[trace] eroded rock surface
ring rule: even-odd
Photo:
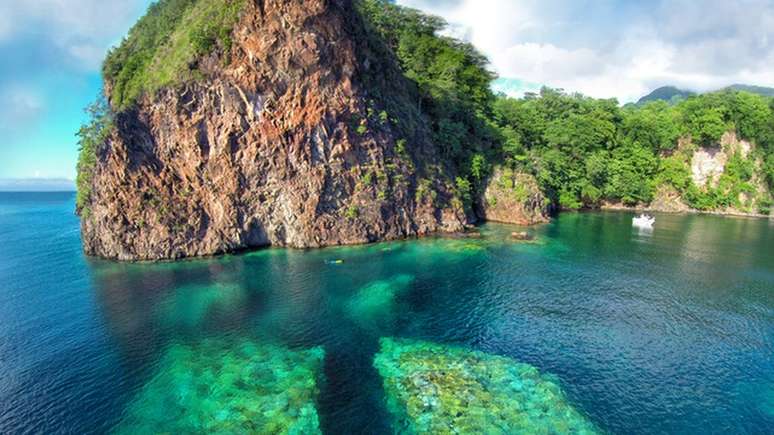
[[[721,175],[723,175],[726,166],[731,156],[735,153],[739,152],[742,158],[748,158],[751,152],[753,147],[750,142],[739,139],[735,132],[727,132],[722,137],[719,144],[714,147],[699,147],[694,153],[691,162],[691,170],[692,180],[695,185],[700,188],[709,187],[716,187]]]
[[[530,225],[548,222],[548,202],[534,177],[528,174],[517,173],[501,168],[496,168],[491,177],[481,201],[481,213],[483,218],[490,221],[523,225]]]
[[[265,1],[248,3],[232,35],[233,43],[227,66],[215,54],[198,62],[201,80],[141,98],[134,109],[116,115],[116,130],[100,153],[88,212],[82,219],[83,243],[88,254],[124,260],[155,260],[207,255],[269,245],[302,248],[364,243],[463,229],[470,219],[453,193],[453,173],[429,138],[426,122],[419,112],[389,113],[392,108],[415,107],[407,85],[392,59],[376,59],[362,35],[364,30],[349,2],[316,0]],[[108,99],[112,84],[106,83]]]

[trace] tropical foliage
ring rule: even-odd
[[[89,210],[88,205],[91,199],[92,187],[92,179],[96,168],[98,152],[100,148],[106,141],[113,127],[113,115],[104,97],[101,96],[85,110],[89,120],[83,124],[77,134],[79,141],[79,154],[77,166],[77,176],[76,183],[77,187],[76,208],[80,214],[88,214]]]
[[[481,187],[492,163],[499,163],[534,174],[555,205],[568,209],[597,206],[603,199],[631,205],[651,202],[658,187],[668,185],[680,192],[694,208],[709,209],[730,206],[740,207],[739,193],[753,193],[750,171],[736,171],[733,166],[738,163],[755,172],[753,160],[763,158],[762,178],[774,181],[774,118],[770,99],[758,95],[730,90],[719,93],[691,96],[673,105],[660,101],[621,107],[617,100],[599,100],[547,88],[519,99],[493,95],[489,86],[494,75],[488,68],[488,61],[473,46],[443,35],[444,20],[383,0],[360,0],[360,11],[398,59],[405,76],[413,82],[419,91],[418,105],[431,122],[436,142],[444,154],[455,163],[460,176],[457,185],[462,197],[472,198]],[[739,135],[760,145],[757,154],[746,159],[734,155],[726,173],[715,188],[694,187],[690,175],[690,158],[695,146],[716,146],[724,132],[736,130]],[[691,144],[687,148],[677,149],[681,138]]]
[[[488,167],[487,158],[498,145],[498,133],[491,123],[495,98],[489,83],[496,77],[488,68],[488,60],[471,45],[440,34],[447,24],[442,19],[424,14],[419,11],[395,5],[385,0],[361,0],[355,3],[369,31],[383,41],[390,53],[397,58],[404,75],[415,87],[417,97],[416,106],[429,119],[434,137],[444,156],[454,164],[461,176],[457,183],[461,198],[470,198],[472,190],[483,177]]]
[[[558,206],[570,209],[596,206],[602,199],[632,205],[650,202],[657,188],[667,184],[681,193],[691,206],[701,209],[732,207],[745,208],[739,198],[742,193],[754,197],[757,193],[752,181],[758,171],[755,160],[770,162],[759,170],[771,182],[774,116],[770,99],[744,92],[727,91],[691,97],[674,106],[661,102],[653,102],[640,107],[631,105],[621,108],[615,100],[598,100],[544,88],[539,95],[531,94],[519,99],[500,97],[495,104],[495,120],[506,138],[502,145],[503,159],[524,170],[534,172],[546,192]],[[759,145],[752,155],[746,157],[732,151],[725,172],[714,187],[694,186],[690,174],[690,159],[696,146],[718,146],[722,135],[733,130],[741,137]],[[677,148],[681,138],[685,138],[683,148]]]
[[[197,58],[218,48],[224,57],[230,52],[232,30],[247,0],[160,0],[151,5],[146,14],[135,25],[120,45],[109,52],[103,66],[103,78],[112,86],[111,103],[116,110],[127,109],[142,95],[196,76],[199,72],[196,65]]]

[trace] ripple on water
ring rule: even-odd
[[[630,213],[564,213],[547,225],[528,229],[539,243],[523,244],[509,238],[519,227],[490,225],[481,228],[482,238],[433,238],[368,246],[305,251],[270,249],[247,254],[159,264],[117,264],[82,257],[72,194],[54,202],[37,196],[26,205],[0,196],[0,433],[103,433],[116,430],[190,432],[205,419],[224,426],[243,424],[236,415],[256,407],[269,413],[253,431],[297,423],[308,432],[393,434],[392,417],[385,405],[385,382],[373,362],[382,337],[415,337],[439,347],[432,359],[409,352],[392,379],[408,380],[407,397],[415,397],[412,381],[426,378],[405,374],[422,361],[463,361],[459,383],[489,369],[470,369],[472,352],[444,346],[449,343],[487,353],[477,359],[488,368],[503,356],[503,367],[521,367],[518,361],[541,370],[503,369],[503,379],[537,378],[528,395],[503,407],[532,402],[555,410],[557,401],[587,415],[597,428],[614,433],[773,433],[774,313],[774,229],[768,221],[692,216],[660,216],[652,235],[632,231]],[[247,397],[232,379],[251,364],[258,372],[257,397]],[[483,383],[475,394],[496,394],[506,381]],[[536,387],[558,383],[544,373],[557,373],[563,387]],[[237,350],[245,342],[254,344],[255,353]],[[528,413],[522,424],[540,416]]]

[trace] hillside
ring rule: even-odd
[[[696,92],[682,89],[672,86],[665,86],[656,89],[647,95],[642,97],[637,101],[636,105],[641,106],[650,102],[657,101],[664,101],[675,104],[685,99],[696,95]],[[731,91],[742,91],[766,97],[774,97],[774,88],[741,84],[734,84],[714,92]]]
[[[680,89],[672,86],[665,86],[656,89],[647,95],[641,98],[637,101],[636,105],[641,106],[650,102],[657,101],[664,101],[675,104],[689,97],[696,95],[694,92]]]
[[[769,97],[774,97],[774,88],[750,85],[738,84],[734,84],[724,89],[736,91],[742,91],[764,96]]]
[[[728,91],[679,99],[672,89],[673,106],[660,101],[621,108],[616,100],[599,100],[549,89],[517,99],[493,95],[490,85],[496,76],[487,69],[488,60],[469,44],[442,35],[444,20],[382,0],[324,1],[163,0],[155,4],[104,62],[105,99],[88,108],[92,118],[79,131],[81,150],[78,166],[78,202],[84,246],[88,254],[127,260],[152,260],[216,254],[269,245],[303,248],[362,243],[462,230],[480,218],[517,223],[544,222],[547,211],[601,207],[611,204],[641,206],[659,202],[666,191],[688,209],[769,213],[774,179],[774,110],[770,99],[746,92]],[[720,149],[725,157],[712,164],[716,173],[708,184],[692,176],[695,155],[717,156]]]

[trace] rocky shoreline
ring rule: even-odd
[[[604,204],[599,209],[603,211],[619,211],[642,212],[652,212],[674,214],[697,214],[734,217],[755,218],[770,219],[774,220],[774,215],[767,215],[755,213],[748,213],[734,210],[724,211],[706,211],[688,208],[684,210],[677,210],[666,208],[647,206],[627,206],[619,204]]]

